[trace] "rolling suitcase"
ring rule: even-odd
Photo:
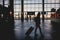
[[[25,34],[25,35],[29,36],[29,35],[33,30],[34,28],[31,26],[27,31]]]

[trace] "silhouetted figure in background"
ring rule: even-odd
[[[40,40],[43,40],[41,39],[43,36],[40,25],[40,12],[38,12],[37,17],[34,18],[34,20],[36,24],[35,32],[35,36],[37,36],[36,33],[38,27],[41,35]],[[36,39],[35,38],[35,40],[36,40]]]

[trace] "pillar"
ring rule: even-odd
[[[42,17],[43,22],[44,20],[44,0],[42,0],[42,10],[43,12]]]
[[[21,0],[21,20],[23,23],[24,17],[24,0]]]

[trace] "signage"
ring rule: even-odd
[[[35,15],[35,12],[27,12],[27,15]]]
[[[46,14],[46,12],[41,12],[41,14]]]

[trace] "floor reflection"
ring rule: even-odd
[[[28,23],[25,19],[23,23],[22,24],[21,20],[15,20],[15,30],[14,28],[15,32],[16,40],[49,40],[53,40],[54,36],[51,35],[55,34],[53,32],[57,29],[53,29],[53,25],[54,25],[56,24],[52,24],[51,20],[44,20],[44,22],[41,21],[41,26],[40,24],[42,32],[44,36],[44,38],[40,36],[42,35],[39,33],[39,29],[38,28],[36,32],[38,32],[36,34],[34,33],[35,29],[36,25],[35,27],[35,22],[33,20],[29,21],[28,19]],[[34,29],[29,36],[26,36],[25,34],[27,31],[31,26],[35,28]],[[43,39],[41,39],[41,38],[42,38]]]

